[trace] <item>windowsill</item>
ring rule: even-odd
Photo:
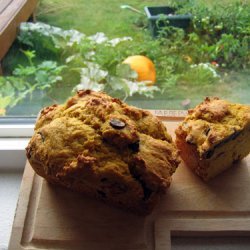
[[[5,138],[13,137],[16,138],[20,138],[30,137],[33,135],[34,129],[34,124],[0,124],[0,137]]]
[[[26,157],[25,152],[25,148],[28,144],[29,138],[0,138],[0,160],[1,158],[0,169],[6,168],[4,169],[23,169],[25,165]]]
[[[24,150],[28,143],[29,139],[30,138],[0,138],[0,150]]]
[[[29,138],[0,138],[0,202],[1,204],[0,209],[0,250],[7,250],[8,248],[9,240],[11,232],[12,225],[14,218],[16,206],[18,198],[20,185],[26,160],[25,149],[28,143]]]
[[[12,169],[8,169],[1,164],[0,171],[0,204],[1,202],[0,211],[0,250],[7,250],[8,248],[9,241],[13,222],[17,203],[19,193],[20,185],[22,178],[23,171],[20,166],[20,168],[16,170]]]

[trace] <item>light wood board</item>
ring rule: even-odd
[[[172,183],[166,194],[150,216],[142,217],[109,206],[101,202],[63,188],[51,185],[34,173],[29,164],[26,165],[9,246],[9,250],[28,249],[76,249],[97,250],[101,249],[108,250],[139,250],[146,249],[167,250],[171,248],[171,237],[176,235],[187,236],[227,236],[234,235],[250,237],[250,154],[244,160],[227,171],[209,182],[205,183],[195,175],[182,163],[174,175]],[[172,121],[167,123],[168,130],[173,135],[178,122]]]

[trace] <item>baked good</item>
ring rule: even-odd
[[[98,198],[114,205],[143,214],[151,212],[159,197],[164,193],[171,182],[171,177],[180,162],[178,152],[171,138],[162,122],[161,122],[149,112],[128,105],[115,98],[110,97],[104,93],[86,90],[80,91],[63,105],[53,105],[42,110],[36,124],[34,134],[26,149],[28,159],[35,172],[50,182],[64,186],[70,189],[84,193]]]
[[[235,163],[245,157],[250,152],[250,106],[232,103],[215,97],[216,98],[207,98],[200,104],[193,109],[189,110],[188,114],[185,119],[176,130],[176,144],[180,152],[181,157],[190,168],[203,179],[206,181],[217,175],[227,169]]]

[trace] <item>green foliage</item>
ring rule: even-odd
[[[35,90],[39,90],[48,91],[52,89],[55,84],[62,80],[61,74],[63,69],[67,66],[58,66],[57,62],[51,61],[44,61],[37,65],[34,64],[33,60],[35,57],[35,51],[23,51],[30,65],[26,66],[18,65],[18,67],[14,69],[12,76],[0,77],[0,111],[1,109],[0,115],[5,113],[7,108],[13,107],[18,103],[23,100],[29,95],[32,97],[32,92]]]
[[[53,61],[44,61],[37,65],[34,65],[33,61],[32,60],[35,56],[35,52],[33,51],[26,51],[24,52],[27,57],[30,64],[29,66],[25,66],[19,65],[13,72],[13,76],[19,79],[23,82],[29,83],[30,87],[32,83],[32,89],[45,90],[51,89],[55,84],[56,83],[62,80],[61,74],[62,70],[67,66],[61,65],[63,66],[58,66],[57,62]]]
[[[66,65],[64,79],[73,72],[79,76],[75,78],[75,86],[72,91],[83,89],[92,89],[98,91],[102,90],[113,94],[113,95],[124,99],[137,93],[149,97],[153,97],[153,92],[158,91],[158,87],[147,87],[146,83],[136,81],[135,72],[126,68],[128,66],[120,65],[123,60],[132,53],[145,53],[150,49],[142,46],[137,42],[132,41],[132,38],[128,37],[109,39],[102,33],[98,33],[92,36],[87,36],[75,30],[64,30],[41,23],[31,24],[33,23],[23,23],[20,28],[20,34],[19,41],[23,42],[27,45],[32,44],[32,49],[37,46],[37,54],[42,55],[44,48],[57,47],[57,56],[62,64]],[[45,87],[50,79],[43,79],[44,75],[38,72],[38,75],[44,83]],[[39,38],[42,44],[39,44]],[[38,48],[42,48],[41,52]],[[132,74],[135,76],[131,78]]]
[[[3,77],[1,75],[0,80],[0,116],[5,115],[7,107],[8,108],[14,107],[18,102],[22,100],[29,94],[33,91],[33,87],[27,82],[23,81],[23,80],[13,76]]]
[[[191,1],[171,1],[177,9],[177,13],[190,13],[194,16],[191,25],[187,31],[167,25],[161,29],[160,36],[156,39],[151,38],[145,30],[145,20],[142,15],[138,21],[140,25],[136,24],[138,36],[109,39],[104,33],[99,32],[94,35],[88,36],[74,29],[67,30],[42,23],[22,23],[18,39],[29,64],[25,65],[18,65],[13,71],[12,76],[1,78],[0,93],[0,110],[12,107],[25,98],[32,97],[32,91],[37,90],[43,91],[54,98],[57,94],[57,87],[70,87],[74,90],[85,88],[105,91],[114,96],[124,99],[136,95],[141,95],[148,98],[153,98],[156,94],[176,93],[176,88],[201,87],[213,86],[229,69],[240,70],[249,68],[250,62],[250,52],[249,48],[250,38],[250,6],[242,1],[225,5],[221,5],[217,3],[210,6],[201,2],[189,0]],[[157,85],[149,87],[146,82],[136,82],[137,74],[127,66],[120,63],[129,55],[146,55],[154,62],[157,72]],[[163,15],[159,21],[164,21]],[[127,27],[132,24],[126,23]]]
[[[190,47],[194,53],[201,56],[202,62],[210,61],[214,60],[228,69],[238,69],[247,68],[250,63],[250,52],[249,48],[250,44],[250,5],[242,1],[238,1],[231,3],[224,4],[220,3],[215,3],[210,6],[204,3],[192,0],[188,1],[179,8],[178,13],[191,13],[193,16],[192,24],[189,31],[190,42],[187,47]]]

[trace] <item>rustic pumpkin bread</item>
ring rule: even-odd
[[[165,193],[171,182],[171,177],[180,162],[178,152],[171,138],[162,122],[161,122],[149,112],[128,105],[103,93],[87,90],[80,91],[63,105],[53,105],[42,110],[36,124],[34,134],[26,148],[28,160],[36,173],[52,183],[58,184],[100,199],[117,206],[143,214],[151,212],[159,197]]]
[[[176,144],[180,152],[181,157],[190,168],[203,179],[207,181],[227,169],[235,163],[245,157],[250,152],[250,106],[232,103],[218,98],[206,98],[203,102],[188,112],[188,114],[184,121],[180,124],[176,131]]]

